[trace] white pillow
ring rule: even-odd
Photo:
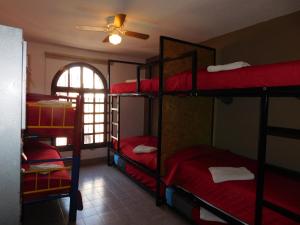
[[[158,148],[151,146],[139,145],[137,146],[133,149],[134,154],[135,153],[150,153],[158,150],[156,149]]]
[[[216,72],[229,70],[238,69],[244,67],[250,66],[250,64],[246,62],[240,61],[236,62],[222,65],[212,65],[207,67],[207,71],[210,72]]]
[[[130,80],[125,80],[125,83],[130,83],[137,82],[137,79],[128,79]],[[140,79],[140,81],[146,80],[144,79]]]

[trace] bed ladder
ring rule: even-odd
[[[111,165],[110,152],[110,151],[114,149],[114,147],[113,142],[117,142],[117,150],[119,150],[120,146],[120,141],[119,143],[120,135],[120,96],[109,96],[110,111],[109,114],[109,139],[108,156],[107,161],[108,159],[108,165]]]
[[[296,129],[287,128],[270,126],[268,125],[269,103],[269,97],[266,93],[265,95],[261,97],[260,110],[260,126],[259,130],[260,130],[258,150],[258,170],[256,188],[257,192],[256,196],[255,217],[255,225],[261,225],[263,218],[263,208],[265,207],[294,221],[300,223],[300,215],[299,215],[280,206],[265,199],[264,196],[265,170],[267,166],[266,163],[267,138],[267,136],[273,136],[289,138],[296,139],[300,140],[300,130]]]

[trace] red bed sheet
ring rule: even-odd
[[[34,160],[55,159],[60,159],[61,155],[55,147],[42,143],[33,141],[29,141],[24,143],[23,151],[27,157],[27,160]],[[67,186],[71,185],[71,177],[68,170],[64,170],[57,171],[51,172],[50,185],[51,188],[60,187],[60,179],[62,186]],[[22,193],[35,190],[35,174],[28,174],[23,176],[22,185]],[[26,200],[31,200],[48,196],[50,194],[67,193],[71,190],[67,189],[63,189],[65,190],[48,191],[37,193],[23,195],[23,200],[28,201]],[[37,188],[38,190],[47,188],[48,184],[48,175],[38,174],[38,181]],[[27,171],[29,169],[29,165],[25,162],[22,163],[22,168]],[[55,164],[59,165],[64,166],[64,164],[61,160],[56,162],[51,162],[51,164]]]
[[[232,181],[215,184],[212,180],[212,178],[208,168],[212,166],[246,167],[256,175],[256,161],[237,155],[225,150],[217,150],[207,146],[201,146],[181,151],[175,154],[165,162],[167,173],[165,179],[166,185],[176,185],[180,186],[219,208],[250,224],[254,224],[255,196],[255,186],[256,182],[254,180],[242,181]],[[265,182],[265,199],[273,203],[281,206],[296,213],[300,214],[300,180],[283,176],[267,170]],[[290,225],[298,224],[264,207],[263,218],[263,224],[270,225]]]
[[[112,85],[111,88],[111,93],[132,93],[137,91],[137,87],[136,82],[125,82],[123,83],[117,83]],[[153,80],[147,79],[145,80],[141,80],[140,83],[140,88],[141,92],[144,92],[149,93],[153,91],[152,88],[152,86]]]
[[[129,163],[126,163],[125,168],[125,172],[137,181],[149,188],[151,191],[155,191],[156,189],[156,179],[152,177],[147,174]]]
[[[156,169],[157,161],[157,154],[156,152],[146,153],[134,153],[133,150],[136,146],[141,145],[143,145],[157,147],[157,138],[153,136],[136,136],[127,138],[121,140],[120,145],[120,150],[122,154],[133,160],[142,164],[150,169],[154,170]],[[116,145],[117,143],[115,142],[115,148],[116,150]]]
[[[297,61],[251,66],[233,70],[216,72],[208,72],[205,70],[199,70],[197,75],[198,79],[197,88],[200,90],[206,90],[237,89],[248,88],[269,87],[300,86],[300,60]],[[190,71],[176,74],[166,79],[164,89],[166,91],[184,91],[191,90],[192,86],[192,76]],[[121,83],[112,85],[111,93],[132,93],[136,92],[136,82],[132,83]],[[159,86],[159,80],[157,79],[147,80],[147,85],[141,81],[141,92],[154,93],[158,92]]]

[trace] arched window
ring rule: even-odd
[[[69,101],[76,102],[76,97],[80,95],[84,98],[83,120],[83,140],[82,147],[87,148],[100,147],[105,145],[106,139],[106,94],[106,80],[102,73],[94,67],[85,63],[72,63],[67,65],[57,72],[52,82],[52,94],[59,96],[69,97]],[[67,142],[65,137],[56,138],[56,145],[59,146],[66,145]]]

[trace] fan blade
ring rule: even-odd
[[[127,36],[138,38],[143,39],[148,39],[149,37],[149,35],[148,34],[144,34],[136,32],[130,31],[126,31],[123,33]]]
[[[104,43],[109,42],[109,35],[107,35],[103,40],[102,42]]]
[[[114,18],[114,25],[116,28],[120,28],[123,24],[125,20],[126,16],[126,14],[117,14]]]
[[[106,29],[102,27],[88,26],[76,26],[76,29],[84,31],[95,31],[97,32],[102,31],[106,31]]]

